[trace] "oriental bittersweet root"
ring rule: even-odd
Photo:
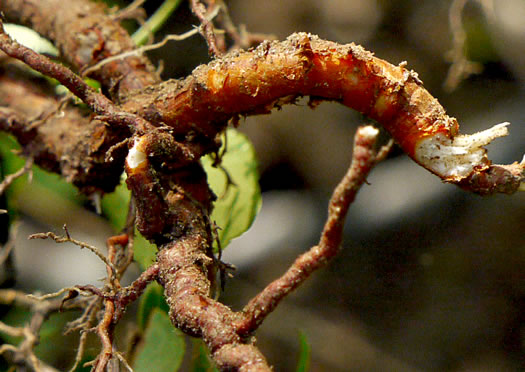
[[[159,122],[170,127],[174,134],[195,138],[213,138],[229,119],[244,115],[268,113],[275,107],[294,102],[299,96],[310,96],[314,105],[321,100],[336,100],[380,122],[409,156],[445,181],[457,184],[471,191],[485,195],[497,192],[511,193],[517,190],[523,177],[524,164],[508,166],[491,165],[483,147],[493,139],[508,134],[506,124],[500,124],[488,130],[472,135],[460,135],[457,120],[447,115],[442,106],[423,87],[415,72],[407,70],[403,65],[395,66],[374,56],[356,44],[341,45],[304,33],[291,35],[285,42],[266,42],[249,52],[234,52],[207,65],[198,67],[184,82],[171,80],[131,96],[122,106],[127,110],[135,112],[153,122]]]
[[[373,151],[378,130],[371,127],[360,128],[356,134],[352,166],[336,190],[330,203],[328,219],[319,244],[297,259],[287,272],[251,300],[242,311],[236,313],[210,296],[219,264],[212,251],[213,231],[210,216],[215,198],[209,187],[199,159],[204,155],[218,150],[222,133],[231,119],[236,125],[240,116],[266,113],[301,96],[309,96],[311,107],[323,100],[337,101],[374,119],[386,128],[395,140],[410,157],[443,180],[483,195],[499,192],[512,193],[519,189],[524,177],[524,162],[503,166],[491,164],[483,147],[492,140],[507,134],[506,123],[473,135],[460,135],[458,124],[424,88],[416,73],[377,58],[359,46],[337,44],[306,33],[293,34],[285,41],[264,42],[253,50],[231,52],[195,69],[186,79],[161,82],[148,60],[142,56],[115,58],[90,70],[90,75],[100,81],[104,94],[92,90],[71,70],[14,42],[0,31],[0,49],[34,69],[58,80],[85,102],[96,115],[83,116],[74,108],[65,108],[61,117],[51,116],[38,125],[33,125],[34,109],[49,112],[59,101],[4,56],[0,58],[0,129],[13,134],[23,147],[25,154],[47,169],[59,173],[86,192],[113,190],[124,168],[136,209],[136,226],[142,234],[159,248],[157,262],[127,288],[121,288],[118,279],[129,262],[116,263],[115,248],[126,245],[133,229],[109,241],[108,281],[102,289],[84,285],[76,289],[99,296],[98,300],[90,300],[85,315],[93,324],[98,309],[104,305],[104,316],[97,329],[104,350],[95,362],[97,370],[103,370],[112,357],[122,357],[112,349],[113,330],[126,306],[140,296],[149,281],[157,280],[164,288],[172,323],[188,334],[203,338],[217,366],[222,370],[269,371],[270,367],[256,346],[252,333],[286,295],[338,252],[346,211],[371,168],[386,153]],[[107,58],[133,50],[133,43],[117,22],[106,14],[104,6],[84,0],[70,0],[67,7],[60,7],[62,0],[1,0],[0,9],[10,21],[28,25],[54,41],[66,61],[77,71],[83,71]],[[204,10],[200,1],[192,1],[193,7],[202,18]],[[211,24],[207,22],[206,39],[214,40]],[[217,53],[217,46],[210,46],[210,51]],[[128,250],[122,257],[131,257]]]

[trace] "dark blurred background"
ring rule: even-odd
[[[395,149],[389,159],[378,166],[372,173],[348,216],[342,253],[288,299],[267,320],[258,333],[259,345],[278,371],[294,370],[297,363],[300,331],[305,333],[312,347],[311,371],[525,371],[525,194],[481,198],[445,184],[409,160],[401,151]],[[340,43],[356,42],[394,64],[407,60],[409,68],[416,70],[428,89],[460,123],[462,132],[470,133],[510,120],[510,135],[489,146],[489,157],[496,162],[522,160],[525,135],[525,0],[469,1],[462,14],[469,58],[483,66],[483,71],[460,82],[452,92],[442,88],[451,63],[446,57],[453,44],[448,18],[451,0],[338,0],[324,1],[305,0],[227,1],[235,24],[245,24],[249,32],[274,34],[279,40],[296,31],[306,31]],[[259,158],[264,207],[251,230],[231,244],[223,258],[238,267],[234,280],[229,280],[222,300],[237,309],[269,282],[281,274],[299,253],[316,244],[326,216],[326,206],[331,192],[350,163],[354,130],[368,119],[340,105],[325,103],[313,111],[302,102],[267,115],[245,119],[239,128],[254,142]],[[95,280],[103,275],[103,267],[89,253],[52,244],[40,260],[71,260],[71,272],[36,274],[31,270],[35,249],[42,250],[42,242],[30,244],[16,249],[19,287],[49,289]],[[59,227],[66,221],[78,239],[90,240],[98,233],[100,246],[111,231],[89,212],[48,212],[37,209],[28,194],[26,223],[19,228],[19,241],[25,241],[27,234],[48,229],[34,221],[55,221]],[[153,60],[164,60],[164,78],[183,77],[199,64],[209,61],[205,42],[198,36],[151,53]],[[198,23],[184,3],[162,32],[181,33]],[[144,5],[150,13],[158,4],[151,0]]]

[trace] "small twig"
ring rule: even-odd
[[[129,142],[130,140],[131,139],[127,138],[123,140],[110,147],[107,151],[104,159],[106,162],[110,162],[114,160],[113,154],[115,150],[121,149],[121,148],[126,146]]]
[[[4,345],[0,345],[0,355],[1,355],[9,351],[12,352],[17,352],[17,348],[13,345],[7,344],[2,344]]]
[[[100,301],[104,303],[104,314],[96,329],[98,335],[102,345],[102,349],[96,359],[91,363],[96,371],[112,370],[108,364],[113,360],[117,365],[119,359],[129,371],[129,366],[122,355],[113,347],[113,329],[121,317],[125,308],[139,297],[150,282],[157,278],[158,272],[158,265],[154,264],[146,270],[128,287],[122,288],[119,280],[120,276],[129,264],[130,258],[126,251],[119,253],[117,246],[129,248],[129,235],[125,233],[120,235],[111,237],[107,240],[108,254],[107,260],[117,269],[117,274],[113,276],[113,272],[107,264],[108,280],[105,286],[101,289],[91,285],[77,286],[76,289],[88,292],[95,295]],[[75,325],[71,324],[68,331],[72,331],[73,327],[86,329],[93,322],[92,311],[86,311]],[[80,341],[79,351],[75,359],[74,368],[79,364],[85,343],[85,336]],[[125,231],[129,230],[134,217],[134,208],[131,204]]]
[[[11,303],[29,307],[32,314],[30,321],[24,327],[13,327],[0,322],[0,331],[17,337],[24,337],[18,346],[5,346],[0,349],[0,354],[9,351],[13,353],[10,357],[16,364],[22,363],[27,366],[30,370],[38,371],[43,370],[54,370],[38,359],[34,353],[34,347],[38,344],[40,330],[44,322],[50,314],[59,310],[61,306],[61,301],[56,300],[38,301],[20,292],[12,290],[0,290],[0,303]]]
[[[156,263],[146,270],[129,286],[125,288],[121,288],[117,278],[106,285],[115,293],[108,293],[91,285],[77,286],[78,289],[89,292],[95,295],[104,302],[104,314],[103,318],[97,326],[96,330],[102,345],[102,349],[96,359],[87,365],[93,365],[95,371],[103,371],[108,365],[112,358],[117,357],[129,371],[131,368],[124,358],[119,352],[115,350],[112,344],[114,327],[122,316],[124,309],[141,295],[148,284],[157,278],[159,269]],[[84,323],[75,325],[76,328],[90,325],[93,319],[92,317],[93,311],[90,311],[88,319]],[[80,362],[83,351],[79,348],[74,367]],[[81,338],[80,343],[84,348],[85,338]],[[86,315],[82,317],[86,320]],[[115,255],[111,254],[112,258]]]
[[[55,63],[48,58],[35,52],[11,39],[7,33],[5,33],[2,22],[0,20],[0,49],[10,56],[23,62],[35,70],[47,76],[53,77],[65,86],[78,97],[91,107],[97,107],[98,109],[93,111],[100,111],[100,114],[107,113],[108,109],[103,109],[103,107],[113,105],[110,100],[98,93],[80,78],[65,66]]]
[[[26,294],[20,291],[15,290],[11,289],[0,289],[0,304],[11,305],[23,306],[30,307],[34,305],[37,301]]]
[[[71,295],[72,291],[86,295],[96,295],[95,299],[87,302],[82,316],[75,321],[68,324],[66,333],[80,329],[82,333],[80,338],[78,351],[71,371],[75,369],[81,361],[87,338],[87,331],[92,330],[92,326],[96,319],[96,315],[102,303],[104,304],[104,316],[96,328],[97,333],[102,343],[102,349],[95,361],[91,363],[96,371],[104,371],[113,357],[117,364],[119,359],[129,371],[131,368],[122,355],[113,348],[112,344],[114,328],[128,304],[136,300],[151,281],[157,278],[159,269],[157,264],[153,265],[142,273],[129,287],[122,288],[119,281],[120,276],[125,270],[131,259],[125,251],[120,255],[117,251],[117,246],[127,247],[130,239],[127,233],[110,238],[107,243],[108,247],[108,257],[106,258],[97,248],[72,238],[64,225],[65,237],[59,236],[51,232],[31,235],[29,239],[42,238],[51,238],[58,243],[70,242],[83,248],[87,248],[96,254],[106,265],[108,272],[108,280],[104,288],[100,289],[91,285],[77,286],[73,288],[64,288],[57,292],[39,297],[33,296],[24,296],[29,301],[45,301],[50,298],[57,297],[67,292]],[[135,214],[133,204],[131,204],[125,231],[132,229]],[[13,293],[7,300],[13,301],[18,293]],[[60,304],[69,298],[67,295]],[[2,300],[2,294],[0,290],[0,303]],[[75,293],[71,298],[76,297]]]
[[[113,345],[112,347],[113,329],[114,324],[113,321],[113,315],[115,310],[113,300],[105,300],[105,309],[104,316],[102,320],[99,324],[97,328],[97,332],[101,341],[102,345],[102,349],[94,364],[95,368],[95,372],[103,372],[113,355]]]
[[[138,299],[143,292],[146,288],[148,284],[157,279],[159,271],[159,265],[155,263],[142,272],[139,277],[128,286],[119,291],[116,297],[115,306],[115,321],[119,319],[122,315],[125,308],[131,303]]]
[[[31,173],[31,171],[33,163],[33,158],[29,156],[26,160],[26,161],[24,166],[14,173],[6,176],[2,182],[0,184],[0,195],[2,195],[9,186],[18,178],[26,174],[27,173],[29,173],[30,180],[32,178]]]
[[[114,20],[118,21],[128,19],[136,19],[139,23],[143,23],[145,16],[145,11],[141,7],[145,2],[147,0],[134,0],[133,2],[124,8],[119,9],[111,15]]]
[[[270,284],[247,304],[243,310],[243,316],[236,326],[240,334],[249,334],[260,325],[267,315],[271,313],[284,297],[300,285],[316,270],[322,267],[338,253],[342,240],[342,235],[346,214],[358,191],[365,181],[367,176],[375,164],[386,156],[391,144],[381,148],[376,154],[374,147],[379,131],[371,126],[358,128],[355,136],[352,163],[347,173],[333,192],[329,205],[329,214],[319,244],[313,247],[309,251],[298,257],[284,275]]]
[[[107,266],[111,268],[112,276],[114,278],[117,271],[115,267],[102,253],[99,249],[94,246],[88,244],[84,242],[71,238],[67,229],[66,225],[63,226],[67,236],[58,236],[52,232],[42,233],[38,233],[30,235],[27,239],[45,239],[49,238],[53,239],[56,243],[64,243],[69,242],[75,244],[81,248],[85,248],[91,251],[104,262]]]
[[[174,34],[165,36],[163,40],[159,42],[152,44],[143,46],[130,51],[129,51],[112,56],[102,60],[94,65],[84,69],[81,72],[83,76],[87,76],[107,64],[115,61],[124,59],[128,57],[135,56],[140,56],[146,52],[160,48],[167,44],[170,41],[181,41],[186,39],[199,33],[199,28],[195,28],[179,35],[174,35]],[[211,21],[218,13],[218,9],[217,7],[208,17]]]
[[[191,8],[193,12],[197,17],[201,24],[199,31],[205,39],[208,45],[209,54],[212,56],[219,57],[223,55],[225,51],[218,48],[217,43],[216,37],[213,25],[210,20],[206,17],[206,7],[198,0],[191,0]],[[217,10],[220,7],[216,7]]]
[[[16,328],[0,323],[0,332],[4,332],[17,336],[21,336],[24,338],[17,347],[3,348],[6,350],[13,352],[12,359],[17,363],[23,363],[28,366],[31,370],[39,370],[39,366],[42,366],[42,370],[49,370],[45,364],[36,357],[33,351],[39,340],[39,336],[40,330],[45,320],[52,313],[59,311],[63,305],[60,300],[52,300],[38,301],[23,293],[13,290],[0,290],[0,303],[13,304],[15,305],[29,307],[32,314],[30,321],[24,327]],[[76,301],[71,307],[79,308],[84,305],[83,301]]]
[[[120,279],[129,266],[133,262],[134,254],[135,225],[136,210],[135,203],[134,199],[132,197],[129,202],[128,208],[128,212],[125,225],[122,231],[126,237],[127,242],[125,244],[125,248],[119,258],[119,260],[116,265],[118,270],[117,274],[119,279]]]
[[[23,337],[24,335],[23,329],[18,327],[13,327],[6,324],[0,321],[0,332],[10,336],[13,337]]]
[[[115,280],[111,281],[110,285],[113,289],[117,291],[121,289],[119,281],[120,277],[119,262],[124,255],[117,252],[117,246],[124,247],[128,244],[128,234],[120,234],[122,235],[113,236],[107,239],[108,255],[108,261],[112,263],[115,267]],[[112,270],[108,265],[107,270],[108,279],[112,277]]]
[[[134,11],[139,8],[144,4],[146,0],[135,0],[130,4],[125,7],[126,8],[119,9],[118,13],[132,11]]]
[[[88,332],[83,331],[85,332],[81,332],[79,342],[77,349],[73,366],[70,368],[69,372],[71,372],[75,371],[82,360],[82,359],[84,355],[88,333]]]
[[[90,302],[87,303],[81,316],[77,319],[67,324],[64,334],[67,334],[77,330],[80,330],[80,337],[76,355],[75,358],[74,363],[69,372],[73,372],[81,362],[85,351],[87,339],[89,332],[92,331],[92,327],[96,320],[98,311],[99,311],[102,304],[102,299],[98,297],[93,297]]]
[[[452,63],[449,69],[447,76],[443,85],[445,90],[450,92],[456,88],[461,81],[473,74],[477,74],[481,72],[483,67],[480,63],[470,61],[467,56],[466,43],[467,36],[463,26],[462,16],[465,6],[469,0],[453,0],[453,1],[449,9],[449,22],[452,34],[453,48],[447,53]]]
[[[100,297],[94,296],[87,301],[85,306],[84,306],[82,315],[78,318],[68,323],[65,330],[64,334],[68,334],[77,330],[82,331],[87,331],[92,328],[92,323],[96,317],[96,313],[100,310],[101,304],[102,302]],[[79,288],[75,287],[77,290]]]
[[[230,16],[228,8],[226,4],[223,0],[218,0],[214,2],[221,8],[221,12],[219,18],[218,16],[218,21],[222,26],[226,32],[232,39],[234,43],[233,48],[239,48],[248,49],[250,46],[243,42],[247,39],[243,39],[237,28],[233,22]],[[224,37],[223,37],[218,41],[222,49],[226,48]]]
[[[52,298],[56,298],[67,292],[68,293],[72,291],[75,291],[85,296],[89,296],[93,295],[91,293],[83,292],[76,287],[65,287],[56,292],[47,294],[40,296],[38,296],[30,294],[27,295],[28,298],[33,299],[38,301],[42,301],[47,300]]]
[[[151,124],[144,119],[136,115],[121,111],[114,103],[102,94],[92,88],[80,77],[65,66],[54,62],[48,58],[35,52],[11,39],[4,30],[2,22],[0,19],[0,49],[8,55],[21,61],[35,70],[47,76],[55,78],[93,110],[99,117],[110,124],[121,125],[144,132],[149,128],[151,128]]]
[[[99,62],[94,65],[82,70],[82,75],[87,76],[95,71],[99,69],[103,66],[114,61],[124,59],[131,56],[138,56],[144,54],[145,52],[160,48],[164,46],[167,42],[172,41],[181,41],[186,39],[197,34],[199,29],[193,29],[191,30],[179,35],[168,35],[161,41],[157,43],[152,44],[143,46],[139,48],[116,55],[107,58]]]
[[[113,353],[119,360],[129,372],[133,372],[133,368],[132,368],[124,357],[121,352],[115,351]]]

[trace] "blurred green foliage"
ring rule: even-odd
[[[161,372],[173,372],[178,370],[182,362],[185,350],[185,338],[181,331],[173,327],[167,314],[158,308],[155,308],[152,312],[144,333],[143,342],[138,349],[133,365],[136,372],[148,372],[152,371]]]

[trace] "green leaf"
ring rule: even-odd
[[[27,175],[17,178],[6,191],[10,214],[15,210],[23,209],[21,210],[37,219],[41,216],[36,216],[32,213],[37,209],[44,214],[47,211],[53,211],[54,216],[59,216],[63,211],[75,204],[82,205],[86,200],[85,196],[80,195],[77,189],[58,175],[43,170],[37,166],[32,166],[33,176],[30,183]],[[0,133],[0,152],[1,164],[4,176],[11,174],[23,167],[25,163],[25,159],[14,154],[21,148],[16,140],[11,136],[4,133]],[[28,207],[34,210],[32,211],[27,209]],[[33,197],[38,194],[38,198]]]
[[[137,315],[138,325],[142,331],[145,329],[151,314],[154,309],[159,309],[166,313],[168,313],[169,308],[164,298],[163,293],[163,288],[157,283],[154,282],[149,284],[147,288],[141,297]]]
[[[144,238],[137,229],[135,229],[134,252],[134,261],[138,262],[142,269],[144,270],[152,265],[156,261],[157,247],[151,243]]]
[[[183,359],[185,348],[185,342],[183,333],[173,327],[167,314],[159,309],[155,309],[152,313],[145,332],[144,341],[142,346],[138,352],[134,364],[134,372],[148,372],[152,371],[159,372],[172,372],[177,371],[181,364]]]
[[[307,372],[309,369],[311,353],[311,347],[309,343],[306,335],[303,331],[299,333],[300,349],[299,360],[297,365],[296,372]]]
[[[114,192],[104,195],[101,202],[102,213],[108,220],[114,229],[118,231],[124,228],[126,222],[130,197],[130,193],[126,186],[125,181],[126,177],[124,172],[121,177],[121,183],[116,188]]]
[[[212,361],[210,359],[208,350],[202,339],[193,339],[193,348],[192,363],[191,372],[219,372]]]
[[[203,158],[202,163],[208,176],[208,183],[218,197],[211,218],[219,227],[218,235],[223,249],[227,246],[232,239],[241,235],[250,227],[261,206],[261,195],[258,180],[257,163],[255,151],[252,145],[244,135],[233,129],[227,129],[224,143],[227,150],[223,156],[221,165],[223,169],[213,167],[213,160],[210,155]],[[233,183],[228,186],[228,175]]]

